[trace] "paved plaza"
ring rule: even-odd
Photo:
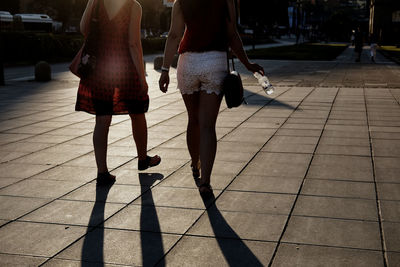
[[[176,89],[176,72],[172,69],[170,89],[167,94],[160,93],[158,86],[159,73],[153,70],[152,57],[146,57],[150,99],[150,109],[147,115],[149,131],[149,154],[162,156],[161,165],[142,172],[137,171],[137,154],[132,137],[129,116],[114,116],[109,137],[108,162],[111,171],[118,178],[112,187],[95,187],[96,172],[92,141],[94,122],[93,115],[73,111],[79,80],[67,71],[67,64],[56,64],[52,82],[42,83],[30,81],[33,71],[28,68],[6,68],[6,85],[0,88],[0,266],[307,266],[400,266],[400,66],[390,62],[379,55],[375,64],[371,63],[366,49],[360,63],[355,63],[353,49],[349,47],[337,60],[326,62],[257,60],[265,69],[275,87],[275,93],[267,96],[251,75],[239,66],[244,83],[247,105],[228,110],[223,102],[217,124],[218,149],[212,177],[215,198],[203,201],[191,175],[190,160],[185,141],[187,117],[180,94]],[[29,74],[18,76],[18,71]]]

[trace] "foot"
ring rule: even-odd
[[[110,185],[114,184],[116,180],[116,176],[112,175],[107,171],[107,172],[102,173],[98,173],[96,180],[97,181],[97,185],[103,186],[104,185]]]
[[[146,156],[146,159],[138,161],[138,169],[141,170],[146,170],[147,168],[156,166],[160,164],[161,160],[161,159],[157,154],[156,156],[150,157],[151,156]]]
[[[209,182],[207,183],[203,183],[199,185],[199,191],[201,196],[205,198],[208,198],[213,195],[213,191],[211,186]]]

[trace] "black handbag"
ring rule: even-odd
[[[94,71],[96,67],[96,57],[98,45],[97,44],[100,31],[99,22],[99,6],[100,4],[98,0],[94,2],[95,7],[94,8],[94,13],[91,17],[88,35],[83,46],[81,53],[79,56],[80,58],[79,63],[77,69],[77,75],[81,78],[85,78],[91,75]]]
[[[225,98],[226,103],[229,109],[230,108],[237,107],[241,105],[242,104],[244,100],[243,95],[243,90],[244,92],[242,81],[240,75],[235,69],[233,57],[232,58],[232,72],[230,68],[229,57],[229,52],[227,52],[227,60],[228,74],[224,79],[222,87]]]

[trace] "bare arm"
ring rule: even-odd
[[[141,24],[142,8],[138,2],[134,1],[134,4],[131,11],[131,19],[129,27],[129,47],[131,56],[137,71],[139,75],[139,78],[143,87],[147,93],[148,86],[146,82],[144,64],[143,57],[143,53],[141,41]]]
[[[257,64],[251,63],[248,58],[244,50],[242,41],[236,27],[236,19],[235,21],[236,15],[235,6],[233,0],[227,0],[229,12],[229,17],[226,21],[226,25],[228,32],[228,43],[234,53],[249,71],[254,72],[259,72],[264,74],[263,68]]]
[[[90,23],[90,19],[92,15],[94,0],[89,0],[84,12],[81,19],[80,24],[80,30],[82,34],[86,37],[87,35]]]
[[[185,25],[184,21],[183,14],[180,7],[179,1],[175,1],[172,11],[172,16],[171,27],[168,36],[165,48],[164,54],[163,67],[168,69],[171,65],[175,54],[176,54],[178,47],[183,35],[185,29]],[[168,89],[169,81],[169,73],[166,71],[162,71],[162,73],[159,82],[160,90],[165,93]]]

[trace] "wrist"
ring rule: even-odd
[[[166,72],[169,73],[169,67],[166,67],[162,66],[161,69],[162,72]]]

